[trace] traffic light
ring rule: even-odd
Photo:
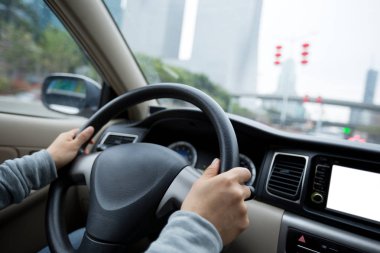
[[[348,136],[349,136],[351,132],[351,128],[347,127],[343,127],[343,134],[347,135]]]
[[[308,64],[309,60],[308,62],[309,50],[310,44],[308,43],[304,43],[303,45],[302,43],[302,47],[301,58],[302,56],[301,64],[305,65]]]
[[[282,55],[281,50],[282,50],[282,46],[281,45],[277,45],[276,48],[275,59],[274,64],[276,65],[280,65],[281,63],[280,59]]]

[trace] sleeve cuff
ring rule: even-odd
[[[39,165],[39,169],[37,170],[38,176],[39,181],[35,188],[38,189],[48,184],[56,178],[57,178],[57,170],[54,162],[51,156],[47,151],[47,150],[43,149],[31,155],[37,162]]]
[[[199,232],[203,232],[202,237],[203,235],[206,240],[207,238],[209,242],[213,244],[213,246],[217,248],[219,253],[222,250],[223,246],[223,242],[221,237],[219,233],[213,224],[206,219],[194,212],[180,210],[173,213],[169,219],[169,223],[173,220],[189,220],[190,217],[190,222],[195,226],[195,230]]]

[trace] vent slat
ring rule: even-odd
[[[280,176],[284,176],[292,178],[297,180],[301,177],[302,173],[295,173],[291,171],[280,171],[274,170],[272,173],[272,174]]]
[[[292,170],[290,169],[280,169],[274,168],[273,172],[279,173],[282,174],[287,174],[289,175],[298,176],[298,177],[302,174],[302,170],[301,172]]]
[[[273,173],[272,174],[272,178],[277,179],[283,180],[284,177],[286,177],[288,181],[293,182],[296,184],[299,182],[299,177],[294,178],[296,179],[290,177],[287,175],[282,175],[284,174],[278,175],[277,175]]]
[[[110,136],[109,134],[104,142],[105,145],[110,146],[123,144],[132,143],[136,140],[137,137],[135,136],[130,136],[120,135],[110,134]]]
[[[298,167],[301,165],[296,164],[292,163],[294,164],[288,163],[277,163],[276,166],[280,167],[289,168],[303,170],[303,167]]]
[[[267,185],[267,189],[271,194],[285,198],[291,200],[296,200],[299,196],[299,192],[301,184],[302,177],[306,166],[306,158],[304,157],[282,154],[277,154],[274,160],[271,170],[271,174]]]
[[[304,169],[302,168],[292,167],[287,165],[287,166],[282,165],[280,164],[276,164],[276,167],[275,168],[277,169],[290,170],[288,169],[292,170],[297,171],[301,171]]]
[[[278,186],[271,186],[267,188],[277,192],[278,193],[284,193],[291,196],[291,194],[292,196],[294,191],[287,189],[289,188]]]
[[[292,191],[296,191],[298,187],[299,186],[291,183],[285,182],[287,181],[276,180],[272,178],[270,183],[269,186],[274,185],[279,185],[285,187],[289,187],[287,188],[294,190]]]

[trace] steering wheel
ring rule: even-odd
[[[157,218],[168,214],[176,204],[181,203],[194,182],[199,176],[195,169],[191,168],[183,158],[175,152],[163,146],[146,143],[133,143],[120,145],[109,148],[102,152],[88,155],[79,155],[64,172],[51,184],[49,192],[46,216],[46,225],[48,242],[51,252],[113,252],[126,251],[131,243],[144,236],[149,227]],[[164,83],[147,86],[133,90],[113,100],[96,112],[82,128],[82,130],[88,126],[93,126],[96,134],[108,121],[127,108],[142,102],[153,99],[166,98],[180,99],[195,105],[204,112],[211,122],[218,137],[221,164],[220,173],[238,165],[239,153],[235,132],[230,121],[221,107],[209,96],[197,89],[181,84],[170,84]],[[63,214],[63,201],[65,193],[71,185],[85,184],[90,188],[89,207],[85,234],[78,250],[74,250],[64,229]]]

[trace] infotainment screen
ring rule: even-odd
[[[380,222],[380,174],[337,165],[333,165],[328,195],[326,208],[332,210],[345,213],[364,218]]]

